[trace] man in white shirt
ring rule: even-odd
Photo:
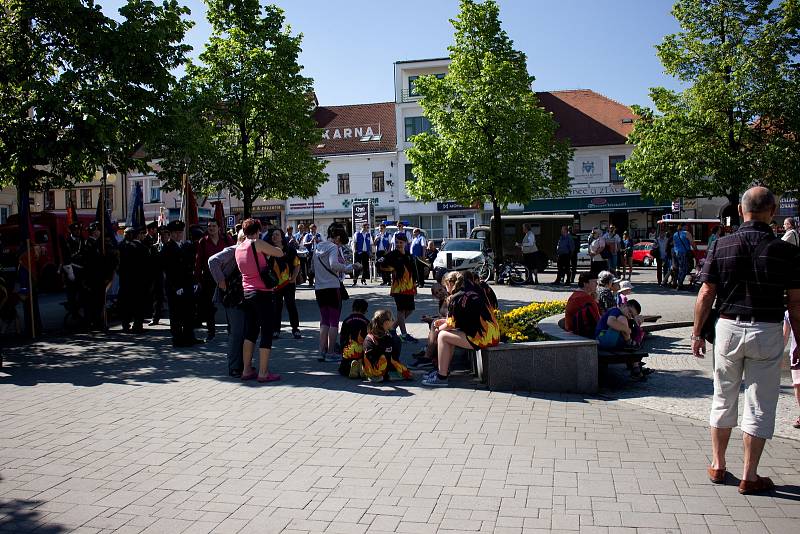
[[[535,235],[530,224],[525,222],[523,225],[523,230],[525,234],[522,241],[521,246],[523,257],[523,262],[528,268],[533,278],[533,284],[538,284],[537,254],[538,248],[536,244]]]
[[[787,217],[784,221],[784,226],[785,232],[781,239],[796,246],[800,246],[800,236],[797,231],[794,219],[791,217]]]

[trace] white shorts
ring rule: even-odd
[[[711,426],[717,428],[734,428],[738,423],[738,400],[741,383],[745,381],[744,411],[742,415],[741,430],[753,436],[769,439],[774,435],[775,415],[780,386],[781,360],[784,352],[782,322],[771,323],[761,322],[752,323],[723,319],[719,319],[716,326],[716,338],[714,346],[714,393],[709,421]]]

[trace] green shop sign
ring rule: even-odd
[[[524,212],[528,213],[551,212],[607,211],[622,209],[629,210],[656,208],[670,208],[671,204],[668,200],[659,202],[649,199],[644,199],[638,194],[618,195],[587,197],[575,197],[544,199],[537,199],[530,201],[524,205]]]

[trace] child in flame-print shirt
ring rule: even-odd
[[[403,339],[407,341],[415,341],[417,340],[406,331],[406,320],[415,309],[414,298],[417,292],[416,270],[414,266],[414,260],[406,251],[404,244],[407,239],[405,232],[397,232],[394,237],[396,243],[401,243],[394,250],[379,259],[380,270],[391,272],[392,278],[390,293],[395,301],[397,309],[397,318],[392,328],[392,331],[399,326]]]

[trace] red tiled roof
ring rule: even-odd
[[[323,129],[323,138],[318,145],[312,147],[313,154],[319,156],[396,151],[395,102],[378,103],[337,106],[321,106],[316,108],[313,115],[319,127]],[[368,135],[370,140],[361,141]]]
[[[556,135],[562,139],[568,139],[573,147],[625,144],[627,136],[633,128],[633,120],[637,118],[630,108],[598,93],[587,89],[545,92],[536,92],[541,106],[553,113],[553,118],[559,125]],[[632,122],[622,123],[623,119],[630,119]]]

